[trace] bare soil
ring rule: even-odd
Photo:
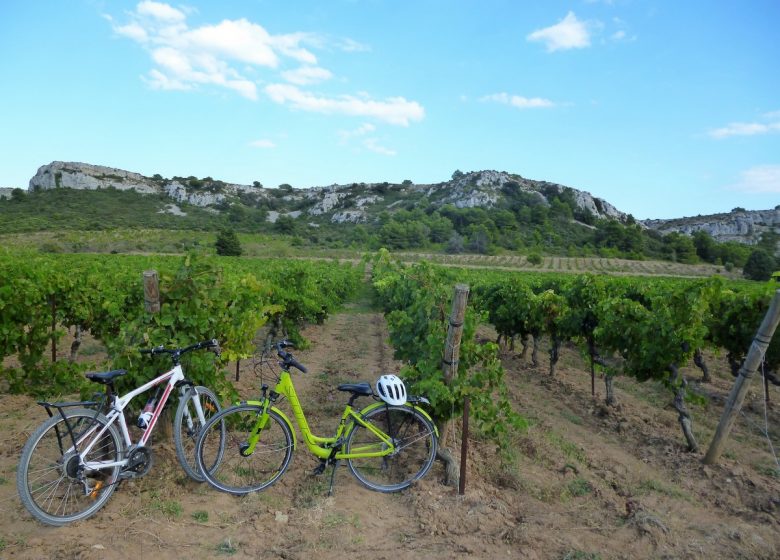
[[[328,496],[329,475],[312,476],[316,461],[300,444],[290,470],[274,487],[238,499],[189,480],[179,466],[171,442],[154,442],[155,464],[146,478],[123,482],[105,507],[91,518],[60,529],[39,525],[21,506],[15,488],[15,470],[24,441],[46,415],[29,397],[0,394],[0,558],[116,559],[121,558],[236,558],[333,559],[359,555],[377,559],[478,557],[482,558],[573,559],[622,558],[776,558],[780,544],[780,483],[776,462],[763,435],[764,410],[761,384],[756,381],[720,465],[705,468],[700,454],[687,453],[670,394],[659,387],[619,378],[615,383],[619,406],[603,406],[604,385],[598,381],[596,398],[591,396],[588,369],[574,349],[566,349],[555,376],[550,377],[545,359],[537,368],[513,351],[503,350],[502,357],[515,408],[532,422],[528,430],[511,438],[506,455],[473,432],[469,440],[465,496],[442,484],[443,469],[440,464],[410,491],[387,495],[365,490],[343,466],[337,471],[334,495]],[[393,360],[383,316],[356,306],[304,331],[311,347],[294,352],[311,373],[293,377],[315,433],[330,434],[346,399],[334,387],[342,381],[374,380],[380,373],[399,371],[401,364]],[[696,434],[705,452],[732,384],[721,357],[708,356],[714,382],[695,388],[706,396],[707,404],[691,406]],[[251,360],[241,362],[239,390],[244,399],[258,395],[261,379]],[[778,443],[780,414],[771,406],[767,412],[771,435]],[[457,457],[460,451],[460,430],[449,446]],[[692,381],[701,378],[696,369],[683,370]],[[225,375],[235,376],[234,363]],[[493,338],[489,328],[480,335]],[[780,401],[776,388],[770,398]]]

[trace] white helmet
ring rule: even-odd
[[[402,405],[406,403],[407,397],[406,389],[402,380],[395,375],[390,374],[388,375],[383,375],[376,381],[376,392],[382,400],[391,405]]]

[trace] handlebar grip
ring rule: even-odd
[[[288,363],[289,363],[289,365],[298,369],[303,373],[307,373],[307,368],[298,362],[294,359],[290,359]]]

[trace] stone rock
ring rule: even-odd
[[[780,205],[772,210],[746,211],[733,211],[728,213],[664,220],[645,220],[641,223],[646,227],[656,230],[663,234],[677,232],[691,235],[698,231],[708,232],[717,242],[735,241],[748,244],[756,244],[760,239],[762,232],[773,231],[780,234]]]

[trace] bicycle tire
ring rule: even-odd
[[[276,482],[288,468],[291,462],[293,447],[293,435],[288,425],[276,411],[268,410],[268,422],[260,433],[260,438],[251,454],[245,453],[249,435],[256,424],[263,408],[253,405],[238,405],[224,410],[210,419],[198,440],[196,452],[199,467],[206,481],[216,489],[235,495],[242,495],[262,490]],[[218,463],[214,459],[219,450],[217,430],[224,430],[223,456]],[[215,465],[213,469],[206,469],[204,465]]]
[[[192,479],[203,483],[204,479],[198,466],[195,451],[198,438],[203,427],[210,418],[222,410],[218,399],[214,392],[203,386],[195,386],[188,389],[183,397],[181,397],[174,418],[174,440],[177,457],[185,473]],[[221,459],[221,452],[224,448],[224,430],[221,430],[221,442],[218,442],[218,451],[213,458],[215,462],[208,467],[213,468]],[[193,401],[196,397],[200,399],[205,421],[202,425],[198,418]],[[189,413],[190,422],[187,422],[185,411]]]
[[[62,414],[56,413],[35,430],[23,447],[17,472],[17,489],[23,505],[35,518],[47,525],[60,526],[90,517],[102,507],[113,493],[120,471],[120,465],[88,472],[78,468],[78,459],[75,453],[66,451],[73,444]],[[112,423],[85,460],[119,461],[123,453],[123,441],[116,426]],[[64,412],[76,438],[90,430],[96,433],[109,423],[103,414],[96,415],[94,410],[75,408]],[[88,484],[94,484],[92,492],[87,494],[83,483],[76,478],[82,474]],[[86,444],[78,446],[84,448]]]
[[[382,457],[346,459],[351,472],[363,485],[372,490],[387,493],[400,491],[409,487],[412,483],[425,475],[430,469],[435,459],[438,445],[438,441],[433,423],[421,413],[408,405],[401,406],[380,406],[369,411],[362,417],[366,422],[372,424],[393,439],[396,449],[394,453]],[[365,427],[355,423],[345,442],[346,453],[351,453],[353,449],[385,446]]]

